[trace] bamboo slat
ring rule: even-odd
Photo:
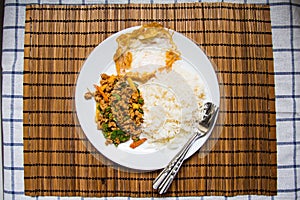
[[[276,122],[271,24],[269,6],[245,4],[215,3],[183,3],[181,4],[125,4],[76,6],[72,5],[30,5],[26,7],[24,58],[24,116],[24,164],[25,194],[31,196],[101,196],[160,197],[152,188],[152,182],[159,172],[141,173],[134,173],[113,168],[109,162],[104,162],[86,140],[75,117],[73,93],[76,85],[76,79],[84,61],[89,54],[99,43],[112,34],[125,28],[152,22],[158,22],[185,35],[203,48],[214,64],[217,75],[220,79],[221,97],[222,106],[220,116],[222,120],[215,129],[215,134],[201,151],[186,162],[179,173],[166,196],[187,196],[220,195],[230,196],[247,194],[264,195],[277,195]],[[211,151],[209,145],[214,143],[217,137],[217,142]]]

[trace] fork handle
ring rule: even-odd
[[[170,163],[158,176],[154,181],[153,183],[153,187],[154,189],[158,189],[160,194],[162,194],[166,192],[170,186],[174,178],[178,172],[183,163],[185,159],[184,159],[187,153],[191,147],[195,142],[197,140],[204,135],[202,134],[197,134],[197,133],[193,135],[184,146],[176,155],[172,161]]]

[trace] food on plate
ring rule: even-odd
[[[148,138],[142,138],[142,139],[134,141],[130,144],[130,147],[134,149],[135,148],[139,146],[144,143],[147,139]]]
[[[146,97],[145,101],[144,110],[145,111],[144,118],[144,122],[142,126],[144,135],[152,142],[164,143],[175,137],[180,131],[180,126],[182,119],[181,112],[182,108],[180,103],[174,92],[164,85],[158,84],[156,81],[151,84],[144,85],[141,88],[142,94]]]
[[[117,146],[121,143],[127,142],[131,138],[135,142],[139,141],[141,132],[140,126],[143,121],[143,108],[144,100],[139,91],[136,85],[129,79],[123,76],[117,75],[108,75],[104,73],[101,76],[100,85],[94,85],[95,89],[95,92],[88,91],[85,95],[85,99],[91,99],[93,96],[96,103],[96,110],[95,119],[98,129],[103,131],[102,132],[106,140],[106,144],[114,144]]]
[[[143,108],[144,100],[140,93],[139,89],[137,87],[130,78],[126,78],[126,77],[121,77],[117,83],[111,93],[111,101],[112,113],[120,128],[131,135],[134,140],[140,136],[141,132],[140,126],[143,121],[143,115],[144,113]]]
[[[173,40],[170,31],[166,29],[161,25],[157,23],[152,23],[143,25],[139,28],[129,33],[123,34],[116,39],[118,46],[113,58],[115,62],[117,74],[125,74],[129,72],[135,71],[138,67],[140,69],[148,66],[148,71],[144,71],[145,78],[152,77],[147,74],[151,74],[157,70],[165,70],[163,69],[171,70],[172,66],[174,62],[180,59],[180,53],[177,49],[176,45]]]
[[[179,143],[183,141],[192,131],[197,112],[202,103],[205,98],[205,92],[201,82],[195,71],[186,71],[188,63],[182,60],[176,45],[173,40],[171,32],[158,23],[145,24],[129,33],[122,34],[116,39],[118,46],[113,57],[116,73],[111,75],[105,74],[101,74],[100,85],[95,85],[95,92],[88,91],[85,95],[86,100],[94,97],[96,104],[96,121],[98,129],[102,130],[103,135],[106,139],[106,144],[113,144],[117,145],[133,140],[128,146],[133,149],[147,143],[147,145],[156,144],[165,144],[174,141]]]

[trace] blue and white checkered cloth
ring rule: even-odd
[[[300,0],[233,0],[225,2],[269,4],[271,8],[271,16],[274,58],[275,76],[276,107],[278,164],[278,195],[274,197],[260,196],[240,196],[228,198],[237,199],[300,199],[300,100]],[[176,3],[182,1],[172,0],[167,1],[145,0],[119,0],[117,1],[103,0],[16,0],[6,0],[4,5],[5,7],[3,33],[3,52],[2,56],[3,80],[2,103],[3,121],[4,189],[4,199],[71,199],[67,197],[28,197],[24,195],[24,188],[23,147],[23,130],[22,123],[23,109],[22,105],[23,101],[23,69],[25,17],[25,9],[27,4],[88,4],[111,3]],[[166,198],[169,199],[200,199],[200,197],[181,197],[179,198]],[[201,197],[201,199],[227,199],[227,197]],[[88,198],[73,197],[72,199],[92,199]],[[123,198],[111,198],[114,199],[135,199],[125,197]]]

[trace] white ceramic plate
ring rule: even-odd
[[[161,148],[157,149],[146,148],[148,145],[142,145],[137,149],[130,149],[128,144],[120,144],[117,149],[114,145],[105,146],[105,139],[101,131],[97,130],[95,122],[95,104],[94,100],[85,100],[84,95],[87,91],[87,87],[93,90],[93,84],[99,83],[101,73],[116,74],[113,56],[117,48],[116,38],[122,34],[130,32],[140,27],[133,27],[121,31],[111,36],[98,45],[92,52],[84,63],[77,80],[75,95],[75,103],[77,116],[82,129],[93,146],[103,155],[110,160],[120,165],[131,169],[144,170],[156,170],[165,167],[180,149]],[[203,51],[193,42],[180,33],[174,32],[173,39],[178,49],[181,53],[182,60],[188,65],[186,70],[193,70],[200,78],[205,86],[207,101],[212,101],[218,106],[220,102],[220,94],[218,82],[215,72],[211,63]],[[194,154],[205,142],[208,138],[210,134],[209,132],[207,135],[196,142],[185,157],[187,158]]]

